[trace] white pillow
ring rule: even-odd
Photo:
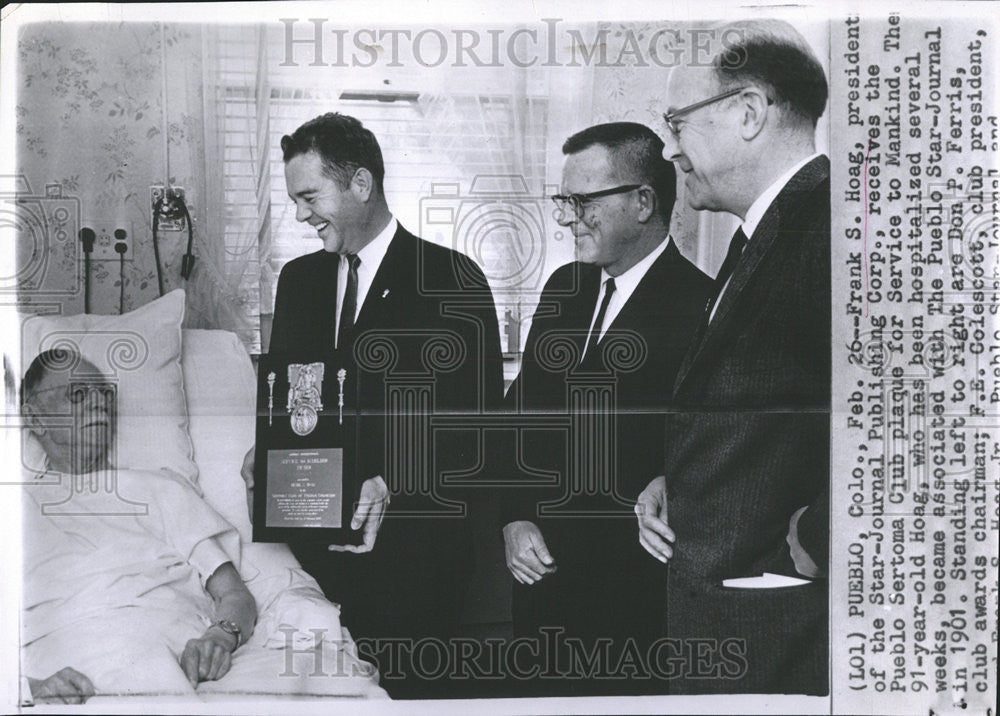
[[[235,334],[220,330],[187,329],[183,331],[183,358],[185,387],[195,459],[199,470],[199,485],[206,500],[231,524],[238,529],[244,543],[252,540],[244,482],[240,474],[243,458],[250,447],[254,445],[256,386],[255,373],[249,356]]]
[[[183,331],[183,357],[185,389],[190,420],[190,431],[199,472],[199,484],[205,500],[239,531],[242,542],[240,573],[256,601],[260,618],[254,638],[263,643],[270,641],[281,645],[286,636],[278,627],[287,623],[303,626],[299,632],[313,638],[305,626],[326,628],[328,634],[340,634],[339,609],[326,601],[314,579],[303,571],[285,543],[253,543],[244,481],[240,473],[245,454],[254,443],[256,404],[256,377],[250,358],[235,334],[221,330],[187,329]]]
[[[52,348],[72,349],[78,352],[117,384],[119,417],[116,462],[117,467],[149,470],[164,469],[172,470],[193,482],[197,481],[197,469],[193,461],[193,448],[188,432],[188,420],[181,363],[181,325],[184,317],[185,297],[183,290],[178,289],[131,312],[121,315],[31,316],[24,321],[22,327],[22,365],[26,368],[39,353]]]

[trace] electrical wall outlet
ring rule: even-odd
[[[177,199],[186,200],[184,187],[171,186],[169,195],[165,196],[165,185],[151,185],[150,190],[150,225],[152,226],[155,219],[156,208],[160,201],[163,200],[161,207],[157,228],[157,232],[170,231],[184,231],[187,227],[186,217]]]
[[[91,261],[119,261],[119,254],[116,250],[116,244],[125,243],[125,261],[132,261],[134,257],[133,252],[134,235],[132,229],[131,222],[96,219],[82,222],[81,233],[89,229],[94,232],[94,246],[93,251],[90,255]],[[82,245],[77,252],[82,263],[85,254]],[[80,235],[75,240],[81,241]]]

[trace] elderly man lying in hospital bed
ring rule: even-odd
[[[296,568],[258,570],[274,557],[269,553],[241,554],[237,531],[208,505],[188,482],[167,472],[114,469],[110,449],[115,444],[116,408],[115,391],[93,365],[71,351],[45,351],[29,367],[22,385],[23,413],[32,438],[25,446],[44,454],[44,464],[26,474],[24,510],[23,670],[35,700],[82,701],[91,695],[219,696],[257,694],[385,697],[372,666],[359,660],[352,639],[339,625],[339,609],[322,598],[317,586]],[[256,613],[253,594],[262,613],[251,643],[242,647],[253,632]],[[252,578],[248,592],[237,570]],[[312,638],[300,644],[304,629]]]
[[[200,682],[219,679],[231,670],[232,654],[252,635],[257,615],[256,603],[238,573],[240,547],[237,531],[207,505],[184,479],[162,471],[113,470],[108,460],[116,426],[114,389],[90,363],[71,351],[56,349],[39,354],[26,372],[22,386],[22,409],[27,425],[45,452],[47,469],[24,488],[24,567],[23,668],[35,698],[80,703],[95,693],[168,694],[190,693]],[[106,481],[116,481],[116,490],[104,490]]]

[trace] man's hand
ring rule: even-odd
[[[555,561],[548,550],[540,530],[532,521],[514,521],[506,525],[503,529],[507,567],[515,578],[523,584],[532,584],[556,571]]]
[[[236,637],[223,631],[217,627],[210,627],[202,637],[188,640],[180,660],[180,664],[186,676],[194,688],[202,681],[219,679],[227,673],[231,666],[231,652],[236,648]]]
[[[639,496],[634,509],[638,520],[640,544],[654,557],[665,564],[673,556],[672,543],[677,539],[667,523],[667,510],[666,481],[664,476],[658,476],[652,480]]]
[[[351,529],[356,530],[364,527],[363,544],[359,546],[355,545],[330,545],[328,549],[333,551],[363,553],[371,551],[374,547],[378,531],[390,501],[389,491],[387,485],[381,475],[367,479],[362,485],[359,502],[351,522]]]
[[[68,704],[81,704],[95,694],[94,686],[88,677],[72,668],[66,667],[44,679],[34,679],[29,677],[28,680],[34,702],[52,702]]]
[[[798,533],[798,523],[801,516],[808,508],[807,506],[799,509],[792,516],[789,523],[789,529],[786,539],[795,568],[802,575],[809,578],[817,578],[823,576],[823,571],[799,542]]]
[[[241,475],[245,481],[249,518],[252,525],[253,522],[253,507],[254,473],[255,461],[254,457],[255,447],[251,446],[244,459],[241,469]]]

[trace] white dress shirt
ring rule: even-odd
[[[815,158],[822,155],[814,152],[791,167],[757,197],[748,210],[741,226],[747,239],[746,249],[753,237],[754,232],[766,212],[783,188],[800,169]],[[710,321],[714,318],[716,310],[732,279],[731,274],[721,289],[710,314]]]
[[[612,295],[597,337],[598,341],[602,339],[608,327],[610,327],[656,259],[665,251],[671,240],[669,234],[654,250],[633,266],[618,276],[614,277],[616,289]],[[606,281],[612,277],[602,268],[599,294],[588,328],[588,337],[593,329],[604,294]]]
[[[354,320],[356,322],[374,278],[393,238],[398,228],[398,221],[393,217],[382,231],[356,254],[361,260],[358,270],[358,290]],[[345,256],[341,255],[338,267],[336,326],[339,344],[340,316],[345,294],[349,268],[348,262]]]

